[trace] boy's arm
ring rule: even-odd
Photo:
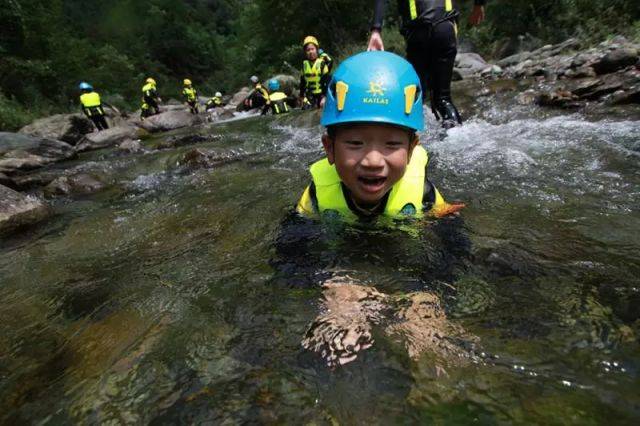
[[[448,203],[441,194],[434,184],[426,178],[425,183],[425,188],[423,198],[423,210],[426,215],[432,216],[438,218],[444,217],[458,212],[465,207],[465,203]]]

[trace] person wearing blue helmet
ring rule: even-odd
[[[381,215],[393,217],[421,217],[425,215],[440,217],[461,210],[462,204],[448,204],[436,188],[427,178],[428,153],[419,143],[417,132],[424,130],[424,121],[420,80],[411,64],[401,57],[388,52],[374,51],[357,54],[348,59],[339,66],[330,82],[321,123],[327,130],[321,139],[327,157],[311,165],[312,183],[306,188],[297,206],[297,212],[306,215],[338,215],[348,220],[374,218]]]
[[[268,81],[267,85],[269,92],[269,102],[263,107],[261,115],[265,115],[270,109],[273,115],[277,115],[287,113],[291,110],[287,102],[288,98],[286,94],[280,90],[280,84],[278,80],[273,78]]]
[[[104,130],[109,128],[105,117],[105,113],[100,96],[88,82],[82,82],[78,85],[81,92],[80,101],[83,113],[92,121],[98,131]]]

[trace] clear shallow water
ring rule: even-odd
[[[254,118],[160,136],[158,140],[196,133],[217,136],[196,146],[244,157],[241,161],[212,168],[190,169],[180,165],[182,157],[192,146],[124,158],[100,151],[82,158],[114,182],[108,191],[76,200],[57,200],[53,219],[28,233],[1,241],[0,255],[0,420],[4,423],[263,423],[374,424],[427,422],[455,423],[635,424],[640,418],[640,309],[640,263],[638,259],[640,219],[640,122],[621,120],[592,122],[579,115],[546,115],[526,108],[501,107],[508,120],[492,118],[501,108],[486,101],[484,112],[444,137],[434,130],[423,136],[431,155],[431,178],[447,197],[468,202],[461,221],[392,228],[335,229],[328,226],[289,225],[289,210],[308,182],[307,165],[320,156],[319,129],[309,114],[275,119]],[[328,270],[345,272],[355,279],[390,295],[419,290],[439,293],[452,323],[464,330],[468,360],[457,364],[428,353],[417,359],[410,359],[401,343],[378,332],[375,344],[351,364],[331,371],[316,354],[303,350],[301,340],[320,309],[321,290],[315,282]],[[292,240],[290,252],[279,243]]]

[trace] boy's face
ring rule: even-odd
[[[318,54],[317,47],[312,43],[308,43],[304,48],[305,54],[308,60],[313,61],[318,58]]]
[[[333,141],[326,133],[323,137],[323,145],[330,164],[335,164],[338,173],[342,181],[349,189],[354,200],[361,205],[376,205],[392,187],[396,183],[403,177],[414,147],[419,140],[409,140],[409,131],[392,126],[376,124],[363,124],[339,128]]]

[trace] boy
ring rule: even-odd
[[[321,140],[327,157],[313,164],[310,170],[314,181],[305,189],[296,210],[303,215],[338,215],[347,220],[374,218],[383,215],[393,217],[420,217],[426,214],[441,217],[459,211],[464,205],[447,203],[426,176],[428,153],[420,146],[416,132],[424,129],[424,121],[419,78],[410,63],[394,53],[377,51],[361,53],[350,58],[340,65],[330,83],[321,123],[328,130]]]

